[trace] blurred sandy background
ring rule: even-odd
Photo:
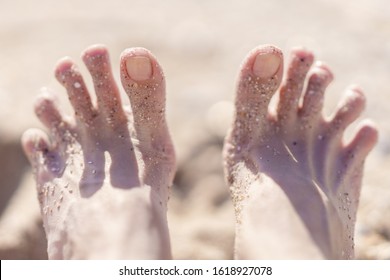
[[[380,142],[367,161],[356,235],[357,257],[363,259],[390,259],[390,122],[390,81],[390,7],[387,0],[312,0],[292,1],[274,0],[270,1],[252,0],[232,1],[214,0],[168,0],[162,1],[140,0],[83,1],[21,0],[0,0],[0,258],[25,259],[46,258],[44,237],[39,218],[34,186],[28,165],[19,145],[21,135],[26,128],[41,127],[33,113],[32,104],[41,87],[46,86],[61,93],[62,104],[69,109],[65,92],[55,80],[52,71],[57,60],[66,55],[73,57],[86,75],[86,79],[90,84],[90,79],[79,57],[81,52],[90,44],[103,43],[109,48],[114,71],[119,78],[118,64],[120,52],[129,47],[142,46],[151,50],[162,64],[167,78],[168,100],[168,120],[177,150],[179,165],[169,209],[169,217],[174,257],[178,259],[229,259],[233,257],[234,218],[229,195],[222,176],[221,155],[222,141],[230,119],[236,73],[243,58],[249,50],[260,44],[270,43],[282,48],[287,59],[291,46],[304,46],[313,51],[318,59],[324,61],[334,70],[335,78],[327,93],[325,112],[331,113],[344,89],[351,83],[358,83],[367,94],[368,102],[364,117],[368,116],[377,122],[380,130]]]

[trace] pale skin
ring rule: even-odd
[[[48,134],[36,129],[27,130],[22,139],[24,149],[33,167],[44,225],[48,241],[48,255],[50,259],[171,259],[171,252],[169,234],[166,215],[169,190],[175,170],[175,155],[165,119],[165,82],[162,70],[154,56],[147,49],[135,48],[126,50],[121,54],[120,69],[122,85],[130,100],[132,109],[123,107],[118,88],[113,77],[107,50],[102,46],[92,46],[83,53],[82,58],[92,77],[95,89],[97,104],[92,103],[90,94],[76,65],[68,58],[61,59],[55,70],[56,79],[66,88],[74,112],[74,116],[67,116],[59,110],[54,93],[46,91],[38,98],[35,108],[36,114],[48,130]]]
[[[226,179],[230,188],[237,218],[236,227],[235,257],[239,259],[349,259],[354,258],[354,230],[361,186],[364,160],[377,141],[377,130],[371,121],[365,120],[359,124],[352,139],[347,142],[343,137],[346,127],[359,117],[364,107],[365,98],[361,90],[355,86],[349,87],[334,113],[328,117],[323,115],[322,108],[325,89],[332,79],[332,74],[327,66],[319,62],[313,64],[314,58],[309,51],[302,49],[293,49],[284,80],[283,77],[283,56],[280,50],[272,46],[260,46],[252,51],[243,62],[238,78],[234,121],[226,138],[224,148],[224,162]],[[275,95],[276,99],[270,105],[270,100]]]
[[[107,49],[102,46],[92,46],[81,55],[93,79],[97,103],[93,104],[91,94],[74,62],[68,58],[62,59],[54,70],[57,78],[66,89],[75,114],[68,116],[59,109],[55,94],[46,90],[38,99],[35,108],[36,115],[47,128],[48,133],[35,129],[28,130],[23,136],[23,147],[33,167],[44,225],[48,241],[48,254],[50,259],[168,259],[172,257],[166,213],[170,187],[175,171],[175,155],[165,118],[165,84],[163,72],[155,58],[149,51],[141,48],[128,49],[122,53],[120,67],[122,85],[130,100],[131,108],[123,107],[118,88],[112,76]],[[362,122],[351,142],[345,142],[342,137],[346,127],[359,116],[364,106],[364,94],[356,87],[351,87],[333,115],[327,118],[322,115],[323,92],[333,76],[325,64],[312,64],[314,59],[311,53],[302,49],[293,50],[286,77],[282,82],[283,58],[280,50],[272,46],[261,46],[251,52],[242,65],[238,81],[234,121],[225,141],[224,152],[224,163],[227,182],[230,188],[237,216],[235,257],[239,259],[353,258],[353,235],[360,190],[364,160],[377,140],[377,130],[370,121]],[[277,98],[272,107],[269,102],[276,91]]]

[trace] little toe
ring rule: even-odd
[[[40,156],[46,153],[50,150],[50,146],[48,136],[42,131],[38,129],[30,129],[25,131],[23,135],[21,140],[23,149],[32,166],[39,164],[39,160]]]
[[[162,144],[164,145],[169,137],[168,129],[166,124],[165,115],[165,81],[163,72],[155,57],[147,50],[143,48],[132,48],[124,51],[121,56],[120,68],[122,84],[130,100],[131,104],[134,123],[134,128],[139,142],[149,148],[156,148]]]
[[[363,162],[369,153],[374,147],[378,140],[378,130],[373,122],[369,120],[363,120],[360,124],[355,135],[349,143],[345,147],[345,156],[347,165],[353,166],[353,162],[360,164]],[[352,164],[348,164],[348,162],[352,162]]]
[[[268,108],[270,101],[277,89],[281,81],[283,70],[283,55],[280,49],[273,46],[266,45],[260,46],[250,52],[242,64],[239,75],[237,84],[235,104],[235,114],[232,134],[233,138],[231,141],[243,144],[250,138],[255,138],[264,125],[268,120],[269,111]]]
[[[309,124],[313,123],[317,120],[322,116],[321,112],[323,107],[324,93],[326,88],[333,79],[333,75],[327,66],[321,63],[317,63],[310,72],[307,87],[305,93],[303,97],[303,101],[302,106],[299,111],[299,115],[301,116],[302,120]]]
[[[307,74],[313,62],[314,58],[313,54],[307,50],[301,49],[296,49],[292,51],[285,79],[281,87],[277,111],[278,119],[282,122],[287,122],[295,120],[298,109],[300,97],[302,93],[306,77]]]
[[[21,140],[23,149],[33,169],[38,183],[45,182],[49,180],[54,176],[60,176],[65,168],[64,163],[59,154],[52,146],[46,133],[38,129],[28,129],[22,136]]]
[[[51,131],[55,133],[61,133],[61,131],[67,130],[69,126],[65,120],[57,105],[57,101],[54,95],[45,88],[43,88],[41,94],[37,99],[35,103],[35,113],[42,123]]]
[[[111,125],[116,126],[127,122],[126,116],[123,110],[120,98],[120,94],[112,73],[108,51],[103,45],[94,45],[85,50],[82,56],[83,60],[92,76],[93,81],[97,98],[97,105],[99,110],[105,115],[106,119]]]
[[[364,109],[366,100],[364,94],[358,87],[354,86],[348,89],[344,97],[340,102],[336,111],[329,121],[329,126],[330,130],[336,133],[342,133],[346,127],[358,118]]]
[[[56,67],[55,71],[55,75],[58,81],[66,88],[68,95],[70,101],[75,111],[76,119],[88,125],[92,124],[92,121],[97,114],[93,107],[92,102],[84,81],[80,73],[74,63],[68,58],[63,58],[65,59],[60,60]]]

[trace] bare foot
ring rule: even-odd
[[[240,71],[235,104],[236,111],[233,124],[225,142],[224,153],[225,174],[230,187],[237,217],[236,238],[236,258],[300,259],[319,258],[344,259],[354,257],[354,228],[360,192],[364,160],[377,141],[377,129],[368,121],[362,122],[352,140],[347,143],[343,138],[343,132],[362,112],[365,102],[364,94],[356,87],[350,87],[333,115],[326,119],[322,114],[323,94],[332,77],[330,70],[323,63],[317,63],[311,67],[314,58],[310,52],[302,49],[293,49],[285,78],[279,90],[275,103],[270,102],[282,79],[283,67],[283,57],[280,50],[271,46],[261,46],[252,51],[245,60]]]
[[[75,113],[73,117],[67,117],[58,108],[55,94],[45,91],[39,98],[35,107],[36,114],[49,131],[48,135],[39,130],[33,129],[26,131],[22,140],[24,149],[31,162],[36,179],[39,200],[48,242],[48,253],[50,259],[73,258],[110,258],[165,259],[171,257],[169,235],[166,216],[168,193],[175,169],[175,156],[165,119],[165,83],[163,73],[157,61],[149,51],[141,48],[128,49],[122,53],[120,71],[123,86],[131,102],[131,110],[123,107],[119,92],[112,74],[108,53],[104,46],[92,46],[85,51],[82,57],[93,79],[97,101],[94,106],[79,70],[69,58],[61,59],[55,70],[56,78],[66,89]]]

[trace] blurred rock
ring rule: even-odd
[[[26,173],[22,180],[21,185],[17,190],[8,204],[2,215],[0,222],[0,259],[47,259],[47,255],[46,251],[47,245],[46,239],[42,223],[35,187],[35,183],[30,173]]]
[[[28,170],[29,166],[28,162],[23,153],[20,142],[20,139],[13,139],[8,138],[4,135],[0,135],[0,216],[3,211],[7,205],[8,201],[12,196],[17,189],[21,182],[24,173]],[[0,125],[0,132],[2,131]]]

